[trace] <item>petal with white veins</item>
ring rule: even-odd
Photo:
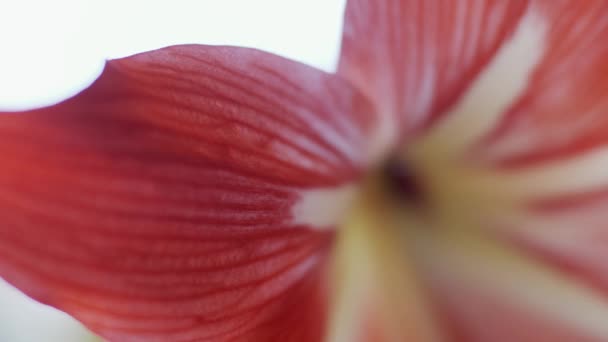
[[[347,202],[350,192],[341,189],[356,180],[368,164],[364,153],[373,119],[369,104],[345,82],[321,71],[263,52],[246,48],[195,46],[171,47],[109,62],[100,78],[82,93],[57,105],[18,113],[0,113],[0,275],[32,297],[69,313],[109,341],[310,341],[322,338],[326,315],[325,266],[340,207],[310,204],[310,193],[320,204],[339,199]]]
[[[517,166],[574,156],[605,145],[608,141],[608,120],[606,114],[608,110],[608,21],[608,3],[601,0],[578,1],[556,0],[535,0],[530,7],[541,15],[549,28],[544,46],[545,51],[523,95],[504,115],[502,119],[477,148],[474,154],[479,158],[512,166]]]
[[[422,276],[432,293],[432,297],[440,317],[452,340],[476,342],[493,341],[501,342],[518,341],[526,342],[571,341],[605,341],[608,337],[608,326],[604,323],[608,315],[608,298],[601,292],[579,281],[576,277],[547,266],[494,239],[464,231],[453,230],[446,232],[418,231],[410,242]]]
[[[444,0],[350,0],[347,5],[342,49],[338,73],[354,83],[373,99],[384,119],[382,126],[386,135],[398,135],[400,126],[411,132],[426,127],[439,118],[461,98],[474,81],[491,63],[502,46],[513,33],[527,8],[528,1],[464,0],[460,1]]]

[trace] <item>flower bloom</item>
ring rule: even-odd
[[[260,51],[235,47],[175,46],[109,62],[99,80],[78,95],[55,106],[0,116],[0,275],[32,297],[69,313],[109,341],[584,341],[608,341],[608,255],[606,223],[608,168],[608,2],[601,0],[350,0],[347,5],[342,50],[337,74],[330,74]]]

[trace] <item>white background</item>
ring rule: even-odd
[[[173,44],[188,43],[221,44],[251,46],[281,54],[329,70],[333,68],[339,46],[343,0],[85,0],[0,0],[0,106],[19,108],[30,106],[34,103],[49,103],[72,94],[94,79],[100,70],[103,59],[120,57]]]
[[[74,94],[88,85],[97,77],[106,58],[120,57],[173,44],[192,43],[237,45],[261,48],[331,71],[334,67],[339,47],[344,0],[75,0],[0,0],[0,110],[14,110],[28,108],[54,103]],[[30,300],[0,281],[0,341],[13,342],[76,342],[87,341],[80,327],[62,314]]]

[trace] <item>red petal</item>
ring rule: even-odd
[[[470,84],[491,60],[501,45],[512,33],[527,5],[527,1],[475,0],[350,0],[347,6],[341,59],[338,73],[350,80],[373,98],[382,113],[394,121],[402,121],[408,131],[427,125],[452,106],[467,89]]]
[[[511,191],[525,193],[527,202],[521,201],[522,218],[510,213],[506,233],[511,243],[532,260],[584,288],[583,293],[592,294],[599,309],[592,310],[577,308],[560,296],[553,295],[553,301],[561,305],[561,310],[573,312],[580,317],[574,331],[586,333],[603,341],[608,338],[605,319],[608,314],[608,282],[606,260],[608,256],[606,222],[606,201],[608,153],[608,121],[605,114],[608,109],[608,23],[605,19],[608,12],[608,4],[604,1],[586,1],[582,2],[537,0],[528,9],[545,28],[539,46],[540,58],[521,94],[498,118],[482,143],[477,142],[477,149],[470,154],[511,168],[499,170],[506,175],[513,175],[526,181],[527,189],[512,187]],[[560,341],[583,340],[578,338],[552,338],[548,340]],[[495,188],[508,189],[501,181],[495,183]],[[522,287],[534,287],[521,279]],[[454,316],[463,317],[461,312]],[[509,340],[523,340],[513,337]]]
[[[490,202],[498,197],[496,213],[484,211],[491,206],[472,207],[462,206],[477,221],[492,227],[492,214],[511,224],[523,210],[525,216],[508,229],[511,254],[527,257],[526,266],[506,268],[501,257],[488,253],[485,245],[464,248],[437,263],[448,265],[439,272],[423,266],[423,271],[443,275],[429,280],[446,319],[462,341],[608,341],[606,290],[608,286],[606,211],[608,121],[605,114],[608,109],[608,26],[606,1],[531,0],[523,1],[359,1],[349,3],[340,73],[373,96],[382,113],[395,113],[410,130],[437,122],[409,151],[417,148],[415,163],[428,162],[429,169],[448,170],[471,147],[478,147],[468,156],[505,164],[533,167],[498,171],[490,183],[475,178]],[[526,204],[539,202],[560,201],[560,208],[553,212],[538,212]],[[447,247],[448,241],[420,259],[429,260]],[[477,192],[475,187],[463,196],[446,196],[450,200],[470,199]],[[459,253],[470,255],[459,263],[454,261]],[[474,230],[475,224],[461,225],[464,231]],[[473,164],[463,162],[465,170],[475,169]],[[458,223],[451,220],[455,230],[460,231]],[[482,271],[480,263],[487,263]]]
[[[177,46],[109,62],[100,80],[76,97],[49,108],[0,116],[0,154],[2,158],[0,181],[0,274],[34,298],[69,312],[99,334],[113,341],[128,341],[319,340],[324,322],[324,286],[321,277],[332,232],[322,229],[332,225],[341,203],[324,206],[330,199],[349,197],[338,187],[356,179],[366,163],[363,153],[370,124],[370,107],[342,81],[314,69],[259,51],[225,47]]]
[[[514,341],[523,342],[565,342],[569,341],[586,342],[601,342],[601,339],[588,336],[585,333],[564,325],[563,323],[536,313],[523,309],[500,297],[500,294],[489,292],[480,292],[479,287],[458,287],[452,282],[449,288],[435,289],[435,298],[437,305],[437,310],[446,335],[454,342],[510,342]]]
[[[436,234],[430,231],[420,231],[410,245],[424,280],[429,287],[436,310],[449,341],[477,342],[492,341],[502,342],[517,341],[527,342],[546,341],[606,341],[608,330],[605,321],[608,311],[608,301],[603,293],[587,286],[571,274],[563,273],[549,265],[540,263],[517,250],[511,245],[477,232],[461,230]]]
[[[546,34],[542,58],[521,98],[506,113],[490,137],[490,145],[484,143],[484,153],[496,160],[513,165],[559,158],[578,154],[608,143],[608,120],[605,114],[608,108],[608,23],[605,19],[608,12],[608,2],[599,0],[583,1],[567,1],[535,0],[532,7],[550,29]]]

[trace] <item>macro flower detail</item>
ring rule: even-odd
[[[608,5],[605,1],[515,0],[351,0],[347,2],[342,50],[336,74],[331,74],[264,52],[245,48],[192,45],[174,46],[108,62],[99,80],[77,96],[47,108],[0,114],[0,275],[33,298],[69,313],[108,341],[608,341],[608,315],[605,234],[607,135]]]

